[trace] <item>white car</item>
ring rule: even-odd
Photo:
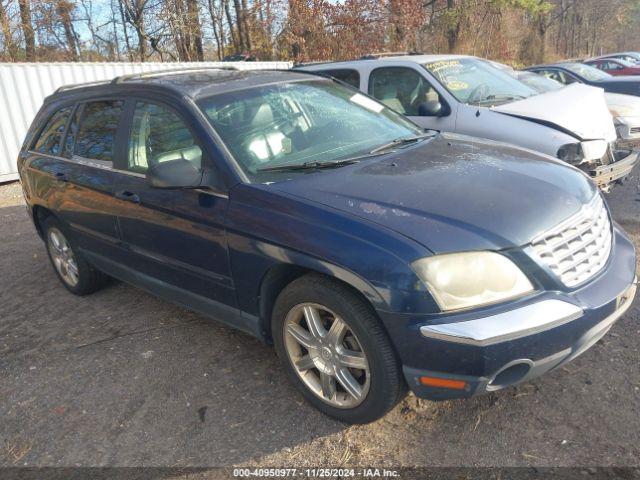
[[[588,172],[601,188],[607,189],[617,180],[629,174],[637,159],[637,154],[629,151],[620,152],[615,149],[616,130],[602,91],[581,85],[573,85],[563,90],[541,94],[504,71],[479,58],[459,55],[401,55],[381,58],[305,65],[295,68],[334,77],[360,89],[426,128],[469,135],[513,144],[559,158]]]
[[[604,97],[607,105],[614,120],[619,139],[631,142],[634,144],[640,139],[640,97],[629,95],[606,92],[604,92]],[[540,92],[544,93],[565,88],[565,85],[553,79],[540,74],[528,71],[517,71],[513,70],[512,75],[523,83]]]

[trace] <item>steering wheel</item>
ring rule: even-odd
[[[467,103],[474,103],[479,102],[485,97],[486,97],[489,92],[489,88],[484,82],[473,89],[470,93],[467,99]]]

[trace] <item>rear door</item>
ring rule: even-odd
[[[124,143],[126,151],[118,168],[114,189],[117,205],[119,231],[127,254],[126,267],[134,273],[139,281],[154,292],[201,311],[205,311],[223,321],[228,320],[237,327],[243,328],[235,317],[237,304],[230,270],[224,222],[229,199],[209,148],[192,128],[193,119],[190,113],[177,104],[168,104],[155,97],[147,98],[132,98],[127,105],[127,126],[128,140]],[[199,168],[206,169],[207,187],[195,189],[162,189],[152,187],[145,176],[150,165],[178,158],[187,159]]]
[[[118,127],[124,104],[123,100],[109,98],[66,106],[53,115],[28,153],[32,158],[29,162],[30,167],[47,174],[43,185],[36,185],[33,191],[45,198],[37,199],[36,203],[41,201],[61,219],[71,231],[73,238],[80,248],[104,254],[110,254],[119,244],[112,192],[113,175],[112,169],[115,158],[114,144],[119,133]]]

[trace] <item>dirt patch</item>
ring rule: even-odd
[[[44,249],[22,205],[18,184],[0,186],[0,306],[0,465],[105,466],[220,466],[224,465],[293,466],[362,465],[399,466],[637,466],[640,453],[640,309],[637,302],[604,339],[570,365],[525,385],[465,401],[431,403],[409,396],[388,415],[372,425],[349,427],[331,420],[310,407],[285,378],[272,350],[247,336],[155,298],[135,288],[114,282],[99,293],[81,298],[67,293],[55,278]],[[638,190],[624,187],[609,196],[614,216],[628,229],[636,245],[640,245]]]

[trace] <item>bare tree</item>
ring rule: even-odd
[[[187,27],[190,31],[192,36],[192,53],[195,60],[204,61],[204,55],[202,33],[202,29],[200,21],[198,0],[186,0],[187,6]]]
[[[69,0],[58,0],[56,10],[64,29],[65,36],[68,50],[72,59],[77,61],[79,58],[79,48],[77,36],[73,25],[72,16],[74,6]]]
[[[138,51],[140,59],[143,63],[147,58],[147,36],[145,28],[145,15],[149,7],[150,0],[119,0],[123,8],[123,15],[126,23],[128,23],[135,29],[138,39]]]
[[[30,0],[18,0],[19,8],[20,10],[21,26],[25,42],[26,61],[34,61],[36,58],[35,37],[33,27]]]
[[[14,40],[9,19],[7,8],[8,3],[3,0],[0,0],[0,29],[2,33],[6,55],[11,62],[17,60],[18,48]]]
[[[207,0],[207,7],[211,20],[212,30],[215,42],[216,43],[217,57],[220,60],[224,57],[225,37],[223,21],[224,16],[222,2],[216,2],[216,0]]]

